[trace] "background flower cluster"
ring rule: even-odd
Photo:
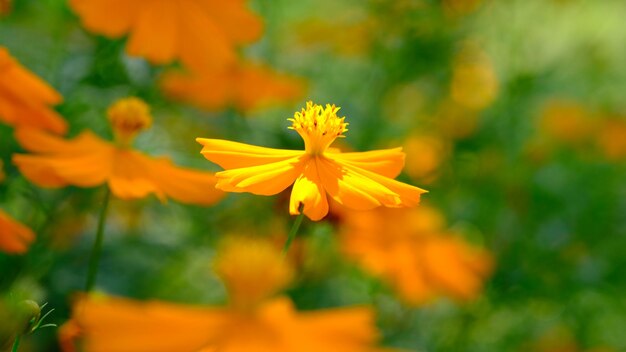
[[[624,1],[375,0],[233,1],[209,0],[0,0],[0,350],[9,349],[17,334],[23,334],[20,351],[200,351],[209,347],[232,351],[371,351],[391,349],[418,351],[618,351],[625,350],[626,302],[624,297],[626,256],[626,30]],[[303,142],[287,121],[309,101],[339,105],[350,131],[331,146],[347,152],[403,147],[406,165],[397,180],[429,190],[417,208],[354,211],[331,201],[328,215],[319,221],[305,220],[285,259],[280,252],[294,217],[289,215],[289,189],[272,197],[216,191],[213,173],[222,170],[202,157],[196,137],[228,140],[275,148],[303,150]],[[83,294],[98,217],[110,189],[111,195],[97,280],[93,295]],[[60,326],[25,335],[23,300],[32,300],[55,310],[44,321]]]

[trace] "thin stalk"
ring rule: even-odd
[[[85,287],[85,292],[90,292],[95,284],[97,276],[100,258],[102,250],[104,228],[107,215],[110,196],[110,189],[106,187],[103,203],[99,216],[97,227],[96,237],[90,258],[87,279]]]
[[[285,257],[290,247],[292,242],[295,237],[304,217],[304,215],[303,211],[304,205],[300,203],[299,210],[299,214],[296,218],[292,227],[289,233],[285,244],[282,251],[282,256]]]
[[[12,352],[17,352],[19,347],[21,336],[20,334],[17,334],[14,341],[12,349]]]

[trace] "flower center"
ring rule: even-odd
[[[135,136],[141,131],[150,127],[152,123],[152,118],[150,114],[149,107],[145,102],[137,98],[132,97],[121,99],[111,105],[107,111],[107,116],[114,132],[116,142],[123,146],[130,146]]]
[[[338,117],[337,114],[340,108],[333,105],[328,104],[324,107],[313,103],[310,101],[306,103],[306,108],[294,114],[294,118],[287,119],[293,123],[289,128],[295,130],[303,139],[305,143],[305,152],[311,155],[322,155],[335,139],[345,137],[343,133],[347,131],[347,127],[348,123],[344,122],[345,117]]]

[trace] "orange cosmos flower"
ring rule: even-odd
[[[592,135],[595,130],[595,122],[592,116],[583,106],[576,102],[565,100],[552,100],[547,103],[543,109],[539,122],[539,129],[543,136],[549,139],[566,144],[573,145],[579,144],[586,141]]]
[[[202,108],[209,110],[221,109],[230,104],[242,111],[246,111],[283,101],[293,100],[299,97],[303,90],[303,84],[300,80],[284,75],[280,75],[265,67],[251,64],[242,64],[232,66],[225,70],[195,75],[178,72],[167,73],[163,78],[161,85],[166,94],[177,100],[188,102]]]
[[[74,307],[74,314],[66,334],[70,339],[77,326],[83,335],[85,352],[119,352],[123,351],[146,352],[174,351],[191,352],[226,351],[230,352],[333,351],[378,351],[373,346],[377,338],[372,311],[364,307],[328,309],[303,313],[296,310],[290,300],[285,297],[268,299],[267,295],[284,287],[292,276],[291,268],[281,259],[278,249],[261,240],[245,240],[240,238],[225,243],[220,249],[215,267],[225,283],[231,298],[249,296],[243,300],[233,299],[229,307],[209,307],[191,306],[161,302],[139,302],[121,298],[109,298],[94,296],[84,296]]]
[[[277,194],[293,184],[290,203],[290,214],[300,214],[299,207],[303,205],[303,212],[312,220],[321,220],[328,212],[327,193],[339,203],[353,209],[365,210],[381,206],[394,207],[413,206],[417,205],[424,190],[393,180],[400,172],[404,163],[404,153],[398,148],[365,152],[342,153],[330,147],[334,140],[343,136],[347,126],[343,119],[337,116],[338,107],[331,105],[322,106],[308,102],[306,108],[295,114],[290,128],[298,132],[305,142],[305,151],[272,149],[223,140],[198,138],[197,141],[204,146],[201,152],[207,159],[221,166],[227,171],[217,172],[217,188],[231,192],[248,192],[259,195],[270,195]]]
[[[116,139],[115,143],[105,141],[88,131],[82,133],[73,140],[67,140],[50,135],[40,131],[29,129],[18,130],[15,135],[19,143],[34,154],[14,154],[13,161],[27,179],[42,187],[54,188],[72,185],[82,187],[92,187],[107,183],[113,194],[123,199],[141,198],[153,193],[162,200],[170,197],[180,202],[204,205],[212,204],[222,197],[222,193],[214,189],[216,180],[213,174],[177,167],[167,158],[151,158],[131,148],[131,144],[136,134],[150,125],[152,121],[147,104],[136,98],[127,98],[114,103],[108,110],[108,118],[113,128]]]
[[[341,250],[362,265],[366,270],[388,282],[406,302],[413,304],[422,304],[441,295],[463,300],[475,298],[479,294],[485,277],[489,275],[493,266],[491,256],[486,252],[471,246],[460,238],[451,236],[445,233],[443,216],[437,211],[431,208],[422,206],[414,209],[379,209],[368,212],[354,212],[343,209],[343,225],[341,233]]]
[[[9,53],[6,48],[0,46],[0,121],[15,127],[29,127],[46,130],[59,134],[66,133],[67,125],[64,119],[49,106],[59,104],[63,98],[51,87],[18,63]]]
[[[261,35],[262,27],[260,19],[246,8],[244,0],[132,0],[71,0],[70,4],[88,30],[113,38],[129,34],[129,38],[126,50],[130,55],[144,57],[154,64],[166,64],[178,59],[186,66],[196,71],[203,71],[209,68],[222,68],[236,61],[236,45],[253,42]]]
[[[0,251],[13,254],[20,254],[26,252],[30,243],[34,241],[35,235],[32,230],[22,224],[17,222],[8,215],[4,211],[0,210]]]
[[[6,15],[10,13],[12,8],[12,0],[0,0],[0,17]]]
[[[626,119],[616,116],[612,116],[603,120],[599,130],[597,142],[601,150],[609,160],[617,161],[626,159]]]

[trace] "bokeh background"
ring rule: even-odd
[[[263,19],[264,27],[260,40],[240,48],[240,56],[270,69],[273,75],[245,86],[235,97],[203,104],[168,94],[159,83],[170,65],[154,65],[124,52],[126,38],[111,39],[86,31],[65,0],[3,0],[0,6],[12,5],[0,19],[0,45],[65,97],[56,108],[69,122],[70,137],[87,128],[108,139],[112,134],[105,117],[106,107],[119,98],[137,95],[153,107],[154,127],[139,136],[134,146],[151,155],[168,155],[179,165],[214,171],[221,170],[201,157],[195,137],[221,138],[271,147],[301,149],[302,142],[286,120],[308,100],[339,105],[350,126],[341,148],[362,151],[403,145],[408,159],[400,180],[429,190],[421,203],[446,218],[446,231],[492,256],[491,270],[481,278],[482,288],[462,299],[444,291],[425,301],[407,303],[388,282],[352,260],[341,243],[342,214],[332,214],[321,222],[305,221],[291,255],[298,268],[297,279],[286,292],[301,310],[368,304],[375,309],[382,345],[414,351],[624,351],[626,319],[626,121],[626,2],[619,0],[482,1],[478,0],[300,0],[249,1],[249,7]],[[224,305],[227,293],[209,265],[221,238],[234,234],[264,236],[282,243],[290,225],[287,193],[272,197],[232,194],[211,208],[160,202],[154,197],[132,201],[112,200],[97,290],[127,297],[206,305]],[[12,126],[0,124],[0,154],[6,179],[0,186],[0,207],[35,231],[38,237],[25,255],[0,254],[0,292],[6,299],[29,298],[55,309],[48,321],[61,325],[70,315],[70,299],[83,285],[103,188],[45,190],[29,183],[11,163],[11,154],[24,151],[14,139]],[[59,351],[55,329],[42,330],[24,340],[23,351]],[[233,83],[222,77],[199,89],[220,91]],[[389,235],[382,224],[381,239]]]

